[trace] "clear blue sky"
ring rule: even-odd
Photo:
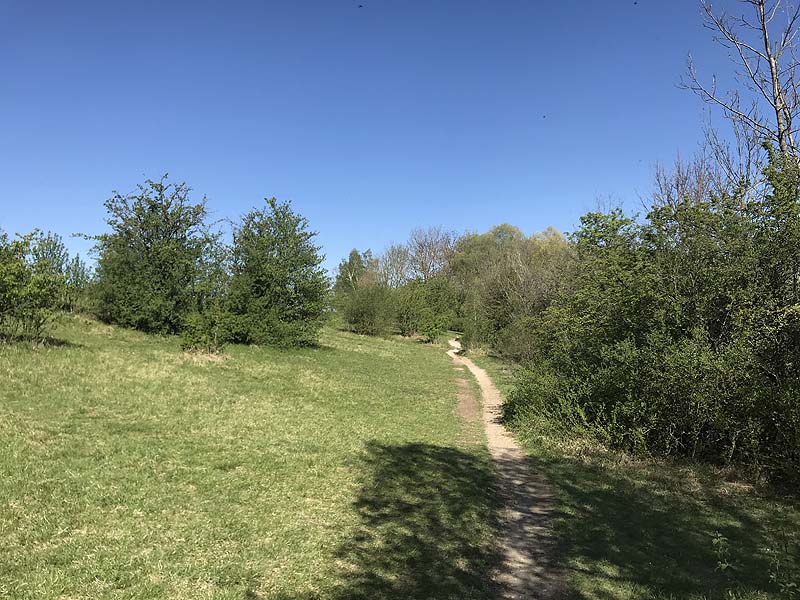
[[[115,190],[130,192],[138,182],[168,171],[173,179],[186,180],[219,217],[236,217],[268,195],[290,200],[318,232],[330,268],[353,247],[380,251],[391,241],[403,241],[413,227],[441,224],[449,229],[481,231],[507,221],[530,233],[550,226],[571,231],[581,214],[609,196],[634,210],[651,189],[653,165],[696,150],[706,109],[698,99],[676,87],[690,50],[710,72],[729,68],[703,28],[697,0],[534,1],[530,0],[326,0],[153,2],[39,2],[0,0],[0,228],[16,233],[42,227],[67,236],[74,232],[97,233],[104,231],[103,201]],[[71,249],[85,251],[88,243],[68,238]]]

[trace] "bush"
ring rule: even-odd
[[[757,202],[723,194],[703,202],[682,202],[655,207],[642,223],[619,212],[586,214],[573,238],[576,258],[571,282],[548,308],[528,320],[516,320],[500,331],[497,340],[506,355],[528,358],[530,366],[520,372],[508,411],[518,422],[536,418],[569,428],[582,426],[606,443],[635,453],[686,456],[727,464],[736,463],[765,468],[767,475],[796,482],[800,479],[800,411],[796,400],[800,392],[800,289],[795,283],[800,280],[800,175],[793,164],[783,170],[767,169],[773,190]]]
[[[425,341],[429,343],[433,343],[448,330],[452,319],[450,314],[437,314],[431,309],[426,307],[420,316],[420,332],[423,336]]]
[[[388,335],[392,328],[394,314],[391,290],[382,285],[375,283],[366,283],[358,286],[355,290],[339,296],[339,302],[344,320],[350,330],[365,335]]]
[[[498,332],[493,341],[498,354],[511,361],[521,363],[529,362],[536,354],[536,345],[538,329],[538,319],[530,316],[522,316],[516,318],[507,326]]]
[[[36,259],[32,252],[36,233],[9,240],[6,234],[0,231],[0,333],[11,337],[20,336],[40,341],[45,336],[46,328],[55,315],[58,303],[64,284],[63,277],[51,271],[45,261]]]
[[[280,203],[273,198],[266,201],[268,206],[262,210],[255,209],[243,217],[242,224],[235,230],[232,252],[232,271],[226,303],[225,326],[233,342],[275,345],[289,347],[315,344],[324,321],[328,289],[328,282],[323,269],[320,248],[313,243],[316,233],[308,230],[308,221],[292,211],[289,203]]]
[[[186,319],[181,332],[181,346],[183,350],[203,352],[217,354],[222,352],[230,336],[225,326],[222,313],[218,310],[207,310],[203,312],[192,312]]]
[[[134,194],[124,195],[116,194],[105,202],[111,233],[94,237],[99,256],[94,291],[97,315],[102,320],[152,333],[177,333],[189,314],[196,309],[195,285],[201,279],[203,258],[213,237],[208,234],[205,223],[206,214],[205,199],[194,205],[189,200],[190,189],[185,183],[168,184],[166,174],[159,182],[148,180]]]
[[[396,291],[395,318],[399,333],[404,336],[410,336],[420,332],[423,327],[423,317],[427,308],[424,290],[420,284],[413,282],[403,286]]]
[[[580,392],[574,388],[570,380],[562,376],[545,361],[531,364],[516,373],[514,385],[503,408],[503,419],[521,426],[543,426],[565,431],[589,431],[589,423],[579,403]]]
[[[422,334],[427,342],[433,342],[452,326],[456,318],[457,302],[451,289],[442,277],[436,277],[425,281],[415,281],[405,284],[396,291],[395,314],[395,321],[401,334],[407,336],[415,334]]]

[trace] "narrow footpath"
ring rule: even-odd
[[[499,535],[499,543],[504,560],[495,578],[502,590],[502,597],[506,599],[557,599],[563,595],[562,579],[553,561],[551,526],[555,505],[553,493],[546,480],[534,471],[528,458],[500,421],[502,400],[500,393],[485,371],[460,354],[461,346],[457,340],[449,340],[451,348],[448,354],[457,366],[464,366],[473,374],[481,389],[483,416],[488,448],[496,468],[498,492],[503,502]]]

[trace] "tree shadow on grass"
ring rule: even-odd
[[[491,575],[500,558],[491,538],[497,523],[497,508],[492,467],[488,457],[470,454],[457,449],[426,444],[391,445],[370,443],[362,464],[366,475],[355,506],[361,520],[356,535],[341,547],[337,554],[341,571],[341,583],[327,597],[339,599],[479,599],[495,597],[497,592]]]
[[[656,598],[702,598],[709,600],[728,598],[728,589],[755,594],[772,590],[769,578],[770,563],[765,548],[772,545],[766,527],[788,527],[790,531],[798,525],[785,522],[785,517],[767,510],[756,520],[751,506],[745,506],[740,495],[724,492],[725,482],[703,474],[702,481],[695,479],[690,469],[683,470],[673,465],[625,468],[608,462],[608,457],[599,453],[582,459],[561,457],[543,460],[541,466],[559,490],[560,545],[557,552],[573,579],[579,580],[581,590],[573,590],[570,597],[600,599],[637,597]],[[717,569],[719,557],[712,541],[716,531],[726,537],[733,570]]]

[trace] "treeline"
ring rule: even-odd
[[[263,208],[254,208],[231,226],[231,243],[224,242],[220,224],[210,221],[205,198],[193,203],[186,183],[170,183],[165,175],[160,181],[148,180],[130,195],[115,194],[106,202],[108,233],[87,237],[95,242],[96,268],[92,275],[78,257],[70,260],[59,237],[34,234],[10,240],[7,235],[0,236],[0,323],[7,335],[16,331],[28,337],[42,338],[46,325],[58,310],[80,308],[104,321],[154,334],[180,334],[184,349],[218,352],[229,342],[297,346],[313,344],[324,321],[329,282],[321,266],[322,256],[305,219],[291,210],[290,205],[270,198]]]
[[[414,230],[407,243],[393,245],[377,257],[369,250],[362,252],[355,250],[338,267],[334,287],[335,304],[346,326],[355,332],[376,335],[395,333],[407,336],[418,335],[431,342],[448,329],[460,331],[465,344],[490,345],[511,359],[520,360],[526,357],[527,343],[521,330],[529,316],[549,303],[560,285],[560,274],[570,253],[570,247],[566,239],[552,228],[528,238],[518,228],[502,224],[483,234],[469,234],[458,236],[439,227]]]
[[[771,152],[762,193],[753,193],[752,186],[713,187],[699,174],[695,181],[682,181],[675,194],[658,194],[643,219],[616,210],[584,214],[576,231],[566,238],[551,229],[528,238],[513,226],[501,225],[484,234],[455,237],[437,229],[414,232],[408,244],[392,247],[381,256],[354,251],[339,267],[335,285],[337,306],[348,328],[365,333],[419,333],[431,340],[448,327],[462,332],[466,346],[484,346],[521,365],[505,416],[519,427],[544,427],[593,435],[609,445],[636,453],[695,457],[715,462],[749,464],[776,478],[800,480],[800,173],[796,159]]]

